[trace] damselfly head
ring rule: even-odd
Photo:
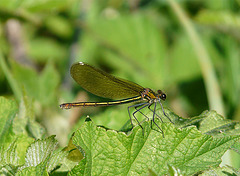
[[[164,93],[160,90],[156,91],[158,92],[159,97],[161,100],[165,100],[166,98],[166,94]]]

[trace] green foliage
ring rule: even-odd
[[[16,0],[0,0],[0,175],[128,175],[239,175],[240,161],[239,125],[240,115],[240,52],[239,48],[240,32],[239,0],[186,1],[125,1],[102,0],[98,1],[64,0]],[[158,105],[156,113],[163,119],[164,124],[158,119],[154,120],[164,132],[164,139],[155,124],[148,121],[139,113],[135,114],[143,126],[144,136],[137,122],[133,121],[135,127],[131,131],[131,125],[127,111],[127,105],[104,108],[83,108],[67,110],[59,110],[59,104],[66,102],[91,101],[107,101],[92,95],[81,93],[82,89],[70,78],[69,69],[72,63],[83,61],[114,75],[134,82],[142,86],[156,90],[160,89],[168,95],[163,109],[175,124],[170,123]],[[141,112],[152,118],[152,113],[146,108]],[[130,114],[134,112],[132,107]]]
[[[160,175],[167,174],[168,165],[174,166],[187,175],[195,173],[208,168],[209,167],[217,167],[221,162],[221,157],[224,153],[239,137],[238,135],[234,136],[224,136],[215,138],[210,136],[201,134],[195,127],[191,127],[180,129],[175,128],[171,123],[161,125],[162,130],[165,132],[164,138],[159,132],[150,128],[150,123],[143,123],[144,132],[144,136],[140,127],[134,128],[133,132],[128,137],[123,133],[116,133],[116,131],[108,130],[95,126],[92,122],[88,122],[74,134],[73,141],[76,146],[81,146],[85,152],[86,160],[80,169],[79,165],[78,167],[72,171],[74,176],[77,170],[84,170],[84,175],[99,175],[103,174],[118,175],[129,175],[127,174],[139,175],[148,173],[148,168],[150,168]]]
[[[54,95],[54,93],[59,83],[59,77],[55,69],[52,64],[49,63],[42,72],[41,75],[38,75],[35,70],[27,68],[25,68],[15,63],[12,64],[13,68],[13,73],[15,77],[15,78],[18,82],[19,86],[19,88],[23,88],[29,96],[41,102],[41,104],[46,105],[53,103],[53,101],[56,101],[56,91]]]
[[[196,17],[196,21],[203,24],[212,26],[218,30],[228,33],[228,34],[238,38],[239,41],[240,37],[239,39],[240,34],[239,32],[240,26],[240,19],[239,15],[235,15],[235,14],[227,11],[223,11],[215,12],[217,11],[212,11],[204,10],[206,11],[201,11]]]
[[[57,43],[54,41],[48,38],[44,38],[42,37],[40,38],[36,38],[30,39],[29,43],[30,43],[29,55],[34,58],[35,58],[35,60],[41,63],[44,63],[50,60],[57,62],[61,60],[66,54],[65,46],[62,46]]]
[[[226,175],[231,175],[233,176],[238,175],[240,174],[239,171],[237,171],[229,166],[225,166],[227,167],[212,168],[206,171],[205,171],[201,174],[199,175],[202,176],[217,175],[224,175],[228,176]]]
[[[207,174],[209,168],[214,168],[223,172],[219,166],[223,155],[240,137],[239,124],[230,120],[226,120],[214,111],[205,112],[200,115],[193,118],[183,119],[167,109],[165,110],[169,117],[173,120],[174,124],[169,122],[161,123],[158,119],[156,121],[164,133],[164,137],[157,127],[149,121],[142,122],[143,130],[139,125],[127,134],[113,130],[106,130],[105,128],[97,126],[89,119],[74,133],[69,143],[68,147],[63,150],[55,148],[58,143],[54,135],[44,139],[39,139],[32,142],[32,138],[25,135],[20,136],[14,133],[14,127],[11,122],[16,118],[17,106],[13,101],[1,98],[0,107],[9,106],[1,114],[1,130],[1,138],[6,140],[1,142],[0,164],[1,173],[12,173],[18,175],[28,175],[32,174],[39,175],[48,175],[55,169],[65,165],[71,166],[72,170],[64,170],[69,171],[69,175],[146,175],[149,173],[155,173],[159,175],[168,174],[176,172],[187,175],[206,170]],[[5,114],[11,121],[4,121]],[[11,133],[12,139],[8,138]],[[198,125],[197,129],[193,124]]]
[[[0,142],[2,143],[9,142],[10,139],[11,141],[12,124],[12,122],[17,112],[17,106],[15,102],[13,101],[8,101],[5,99],[1,97],[0,101],[1,105],[0,114],[1,121],[0,122],[1,128]]]

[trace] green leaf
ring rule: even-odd
[[[48,63],[45,67],[42,73],[38,75],[35,70],[20,65],[16,63],[13,63],[12,66],[13,66],[13,70],[15,77],[18,81],[19,85],[25,89],[27,93],[27,95],[34,99],[39,101],[44,105],[48,105],[52,103],[55,103],[56,95],[57,94],[56,89],[60,81],[60,78],[57,71],[51,63]]]
[[[20,1],[16,0],[9,1],[5,0],[1,0],[3,1],[0,1],[0,6],[1,8],[5,8],[15,10],[22,9],[20,10],[26,9],[37,12],[40,11],[52,11],[54,7],[54,9],[55,11],[62,8],[66,8],[67,2],[66,0],[48,0],[44,1],[38,0],[35,1],[27,0]]]
[[[240,134],[240,130],[238,122],[227,119],[226,119],[220,115],[215,111],[207,111],[201,114],[201,117],[202,115],[204,119],[203,120],[200,124],[200,126],[199,130],[206,134],[210,134],[211,135],[225,133],[232,135],[236,134]]]
[[[212,168],[206,171],[205,171],[201,174],[198,176],[206,176],[213,175],[228,176],[235,176],[240,175],[240,172],[234,169],[229,166],[224,166],[226,167],[222,167]]]
[[[13,75],[10,70],[5,61],[5,59],[4,59],[2,54],[0,50],[0,68],[7,80],[14,94],[17,101],[21,101],[20,100],[22,96],[21,92],[21,88],[20,90],[16,80],[14,79]]]
[[[35,141],[32,145],[31,143],[30,147],[27,150],[26,154],[25,163],[24,167],[36,166],[48,158],[52,153],[54,151],[57,144],[57,142],[55,138],[55,136],[51,136],[46,139],[40,140]]]
[[[51,136],[46,139],[42,140],[38,140],[31,144],[29,148],[27,150],[25,161],[25,165],[21,168],[23,172],[25,172],[24,170],[31,172],[32,172],[31,168],[33,167],[35,172],[38,167],[41,170],[45,172],[45,170],[48,172],[52,171],[55,167],[61,163],[62,163],[63,158],[67,156],[68,152],[60,150],[61,149],[55,150],[56,146],[58,143],[55,138],[55,136]],[[45,168],[43,168],[39,167],[39,165],[40,165]]]
[[[0,166],[11,164],[12,165],[17,165],[17,160],[18,158],[16,150],[17,144],[16,146],[16,141],[12,142],[4,151],[2,145],[0,149],[1,153],[0,154]]]
[[[198,116],[190,118],[183,118],[178,116],[172,112],[166,109],[165,108],[166,113],[170,115],[176,126],[181,127],[185,127],[193,125],[196,125],[201,132],[207,134],[214,136],[221,135],[239,135],[240,133],[240,127],[238,122],[227,119],[220,115],[215,111],[205,111]]]
[[[16,176],[34,175],[43,176],[48,176],[47,168],[47,164],[49,159],[49,155],[45,160],[40,163],[35,167],[32,166],[24,168],[25,169],[18,171],[20,172],[17,172]]]
[[[46,19],[46,26],[50,31],[56,35],[58,35],[58,36],[63,38],[67,38],[71,37],[71,36],[73,32],[73,31],[71,27],[70,22],[68,21],[69,20],[60,16],[51,16],[47,18]],[[55,27],[58,26],[57,28]]]
[[[150,168],[159,175],[167,174],[168,168],[168,164],[179,170],[184,174],[188,175],[213,167],[218,166],[221,162],[221,157],[229,147],[233,145],[236,140],[239,139],[239,135],[223,136],[215,138],[209,135],[203,134],[194,127],[192,126],[181,129],[176,128],[172,123],[161,123],[159,125],[164,132],[164,139],[161,133],[151,128],[150,122],[144,122],[142,125],[144,129],[144,137],[142,130],[139,126],[133,129],[132,133],[128,136],[124,133],[111,130],[106,130],[100,127],[96,127],[91,121],[85,123],[74,135],[73,142],[76,146],[80,146],[85,152],[86,160],[81,161],[71,172],[70,175],[80,172],[79,169],[86,175],[99,175],[103,174],[118,175],[118,174],[125,175],[131,174],[132,175],[146,175],[148,172],[148,168]]]
[[[200,76],[201,75],[201,71],[199,65],[199,64],[196,58],[196,55],[193,50],[193,47],[186,35],[182,34],[176,40],[171,49],[169,53],[170,53],[170,66],[171,70],[170,75],[174,82],[181,82],[191,80]],[[182,52],[184,51],[189,51],[187,52]],[[188,66],[191,65],[191,67]]]
[[[33,12],[44,12],[48,11],[50,12],[54,9],[56,11],[63,9],[65,9],[68,5],[67,0],[48,0],[44,1],[40,0],[33,1],[29,0],[25,0],[23,4],[21,5],[23,6],[29,10]]]
[[[17,121],[18,120],[24,120],[19,118],[19,116],[16,117],[17,107],[15,101],[9,100],[5,98],[1,97],[0,98],[0,126],[1,132],[0,143],[1,141],[0,150],[0,165],[2,166],[4,165],[5,170],[9,168],[9,169],[14,168],[18,165],[24,164],[24,159],[26,150],[28,146],[32,141],[32,138],[28,137],[26,133],[15,133],[18,131],[14,128],[18,128],[19,127],[14,125]],[[7,170],[10,172],[14,172],[15,171]],[[8,165],[9,167],[6,166]]]
[[[8,176],[12,176],[16,174],[17,172],[17,167],[16,167],[12,165],[6,165],[2,167],[0,165],[0,174],[6,176],[4,175]]]
[[[221,43],[226,49],[226,55],[225,57],[226,59],[224,63],[222,63],[222,67],[218,69],[221,70],[220,73],[219,77],[221,77],[221,83],[224,95],[225,95],[226,99],[226,105],[230,106],[231,107],[238,107],[240,104],[240,93],[239,95],[240,89],[240,82],[238,78],[240,77],[240,62],[239,58],[240,52],[238,49],[239,45],[239,41],[238,43],[235,39],[236,38],[224,37],[222,38],[221,39]],[[237,113],[233,119],[239,119],[239,117]],[[228,108],[227,106],[226,109]]]
[[[10,142],[12,138],[11,135],[13,134],[12,131],[12,122],[16,115],[17,111],[17,106],[15,101],[6,99],[7,98],[1,97],[0,98],[0,144],[2,145],[7,142]]]
[[[13,122],[13,130],[16,135],[20,135],[25,134],[27,137],[28,135],[38,139],[38,138],[42,138],[46,133],[45,129],[37,122],[35,120],[35,114],[33,104],[34,106],[33,100],[28,97],[25,94],[27,93],[24,93],[24,95],[20,103],[18,118],[15,118]]]
[[[24,135],[16,135],[14,141],[10,143],[10,145],[5,144],[0,147],[0,165],[10,165],[14,166],[23,165],[25,161],[25,155],[27,148],[33,140],[33,139]]]
[[[201,10],[195,18],[196,21],[202,24],[209,25],[215,27],[220,30],[228,33],[231,34],[231,32],[235,32],[231,35],[239,35],[240,22],[240,18],[239,14],[235,14],[229,11],[224,11],[206,10]]]
[[[79,164],[75,166],[73,170],[71,172],[70,171],[68,175],[71,176],[86,175],[87,175],[85,172],[86,159],[83,159]]]
[[[152,169],[148,169],[149,173],[148,175],[151,176],[158,176]]]
[[[50,61],[54,61],[58,62],[62,60],[62,59],[66,57],[66,47],[53,40],[49,38],[46,38],[42,37],[40,38],[33,38],[29,39],[29,47],[30,47],[29,51],[29,55],[37,61],[43,63]]]
[[[23,66],[15,62],[13,62],[11,63],[12,69],[12,71],[15,78],[18,82],[18,86],[25,91],[26,91],[27,95],[33,98],[37,99],[39,94],[37,80],[38,80],[38,76],[35,70],[31,68]]]
[[[34,137],[35,138],[41,138],[45,136],[46,134],[46,129],[42,127],[39,123],[34,120],[29,120],[27,124],[27,127],[29,135]]]
[[[65,158],[68,154],[68,152],[60,150],[60,149],[56,150],[55,150],[52,155],[48,163],[47,171],[49,172],[51,171],[61,163],[62,163],[63,158]]]
[[[54,104],[56,101],[57,94],[56,90],[58,85],[59,85],[60,81],[60,77],[57,71],[54,67],[52,63],[48,63],[45,67],[43,71],[40,76],[39,81],[39,97],[38,97],[40,101],[43,105],[49,105],[50,103]]]
[[[69,141],[68,145],[64,150],[64,151],[68,151],[69,152],[67,158],[72,161],[77,162],[79,162],[82,158],[83,160],[83,152],[78,150],[78,149],[72,142],[72,136]]]
[[[48,176],[48,174],[45,168],[43,171],[43,168],[39,166],[41,168],[35,167],[28,167],[24,169],[21,171],[17,172],[16,176],[20,176],[33,175],[44,176]]]
[[[180,173],[180,170],[175,168],[175,167],[168,165],[168,171],[169,175],[174,176],[182,176],[184,175]]]
[[[127,107],[123,105],[123,107],[109,108],[108,108],[102,113],[98,114],[94,116],[94,121],[96,125],[100,125],[105,127],[106,128],[110,128],[115,130],[119,130],[122,129],[122,128],[126,122],[131,125],[129,115],[128,117]],[[74,131],[81,125],[84,123],[86,116],[82,116],[84,117],[81,117],[76,125],[75,125],[76,127]],[[90,117],[92,117],[91,115]],[[131,127],[133,126],[129,126]]]

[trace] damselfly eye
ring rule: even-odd
[[[166,98],[166,94],[162,93],[161,98],[163,100],[167,99]]]
[[[159,96],[162,100],[165,100],[166,98],[166,94],[164,93],[160,90],[157,91]]]

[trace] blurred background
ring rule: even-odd
[[[84,90],[71,78],[69,70],[72,64],[79,61],[86,62],[111,74],[134,82],[144,87],[148,87],[154,90],[162,89],[167,95],[167,100],[162,104],[184,118],[196,116],[207,110],[215,110],[226,118],[239,121],[240,117],[240,51],[239,47],[240,37],[240,0],[177,0],[134,0],[130,1],[122,0],[38,0],[34,1],[26,0],[21,1],[15,0],[0,0],[0,95],[17,101],[20,107],[19,115],[29,119],[33,124],[40,123],[41,127],[31,129],[33,134],[37,138],[45,135],[56,134],[61,146],[65,146],[73,131],[80,127],[88,114],[96,124],[118,130],[128,121],[127,105],[103,108],[82,108],[67,110],[61,110],[58,105],[65,102],[88,101],[104,101],[105,99],[92,95]]]

